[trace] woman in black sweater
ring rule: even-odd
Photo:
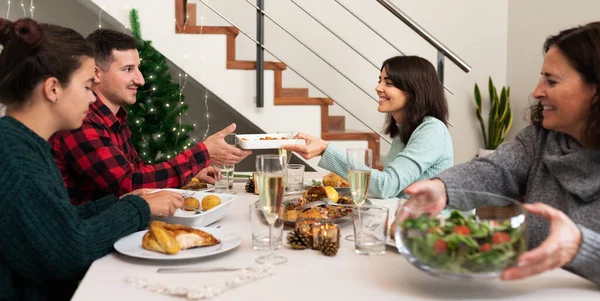
[[[49,24],[40,24],[30,19],[22,19],[13,23],[5,19],[0,19],[0,44],[4,47],[0,55],[0,103],[7,106],[6,116],[0,119],[0,206],[3,212],[0,222],[0,300],[69,300],[79,281],[93,261],[111,252],[114,241],[126,235],[144,229],[152,215],[169,215],[182,205],[181,196],[174,193],[163,192],[148,194],[138,191],[119,199],[111,195],[79,207],[72,206],[58,169],[52,157],[47,139],[56,131],[80,127],[88,107],[95,99],[90,88],[93,80],[95,67],[93,48],[85,42],[84,38],[73,30]]]

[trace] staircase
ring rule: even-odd
[[[374,132],[353,132],[345,130],[345,116],[329,116],[329,107],[336,103],[330,98],[321,98],[309,97],[309,92],[308,88],[283,88],[282,83],[282,72],[288,68],[283,62],[274,62],[264,61],[264,70],[274,70],[274,105],[297,106],[320,106],[321,120],[321,138],[328,141],[367,141],[368,148],[372,150],[373,156],[372,167],[381,170],[383,165],[379,164],[380,150],[380,136]],[[236,38],[240,32],[237,28],[229,26],[197,26],[196,19],[196,3],[190,3],[185,4],[186,0],[175,0],[175,9],[176,19],[175,32],[189,34],[219,34],[226,35],[226,68],[238,70],[256,70],[256,61],[246,61],[236,60]],[[184,5],[187,5],[187,25],[185,18]]]

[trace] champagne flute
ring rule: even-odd
[[[283,180],[285,168],[285,158],[278,155],[258,155],[256,158],[257,182],[262,211],[269,225],[269,254],[264,256],[258,257],[255,261],[261,264],[282,264],[288,261],[286,258],[274,254],[273,245],[273,227],[281,213],[284,190],[284,182]]]
[[[365,203],[370,181],[372,158],[372,153],[371,149],[347,149],[347,168],[349,185],[353,201],[358,208]],[[354,240],[354,235],[349,235],[345,237],[348,240]],[[359,220],[361,219],[360,214],[360,210],[358,210],[359,216]]]

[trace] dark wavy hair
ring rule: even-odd
[[[51,77],[56,77],[61,84],[66,87],[70,82],[72,74],[81,67],[84,57],[94,58],[94,53],[93,49],[82,36],[73,30],[59,26],[47,24],[40,24],[29,18],[22,19],[12,22],[6,19],[0,18],[0,43],[3,47],[0,57],[0,102],[8,106],[13,105],[22,105],[30,96],[35,87],[41,82]]]
[[[600,22],[595,22],[582,26],[575,27],[561,31],[557,35],[549,36],[544,43],[544,54],[552,47],[556,47],[564,57],[565,56],[569,63],[581,76],[585,82],[596,87],[596,94],[594,97],[598,98],[600,91]],[[600,149],[600,102],[597,98],[590,108],[590,114],[583,131],[583,143],[595,149]],[[535,101],[530,107],[530,117],[531,123],[537,126],[542,126],[543,118],[543,107],[539,101]]]
[[[404,143],[407,143],[414,130],[420,125],[426,116],[430,116],[440,120],[447,125],[448,115],[448,104],[444,93],[443,86],[438,77],[435,69],[431,63],[425,59],[417,56],[397,56],[387,59],[382,65],[381,71],[386,70],[387,76],[395,87],[403,91],[407,94],[407,101],[403,111],[404,115],[401,122],[401,127],[399,128],[391,114],[387,113],[384,129],[384,133],[395,139],[398,134]]]
[[[127,50],[137,49],[138,44],[136,39],[133,37],[124,33],[108,29],[98,29],[91,33],[86,39],[90,43],[95,47],[95,57],[96,65],[105,70],[107,69],[114,60],[112,52],[114,50],[122,51]]]

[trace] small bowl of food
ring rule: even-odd
[[[516,200],[489,193],[469,191],[462,191],[457,194],[463,199],[456,203],[473,205],[465,208],[447,208],[435,216],[417,206],[407,205],[400,208],[397,216],[407,216],[400,211],[407,211],[409,217],[396,221],[395,230],[395,240],[398,250],[417,268],[438,277],[462,280],[497,279],[504,269],[516,265],[519,256],[526,251],[526,214],[521,204]]]

